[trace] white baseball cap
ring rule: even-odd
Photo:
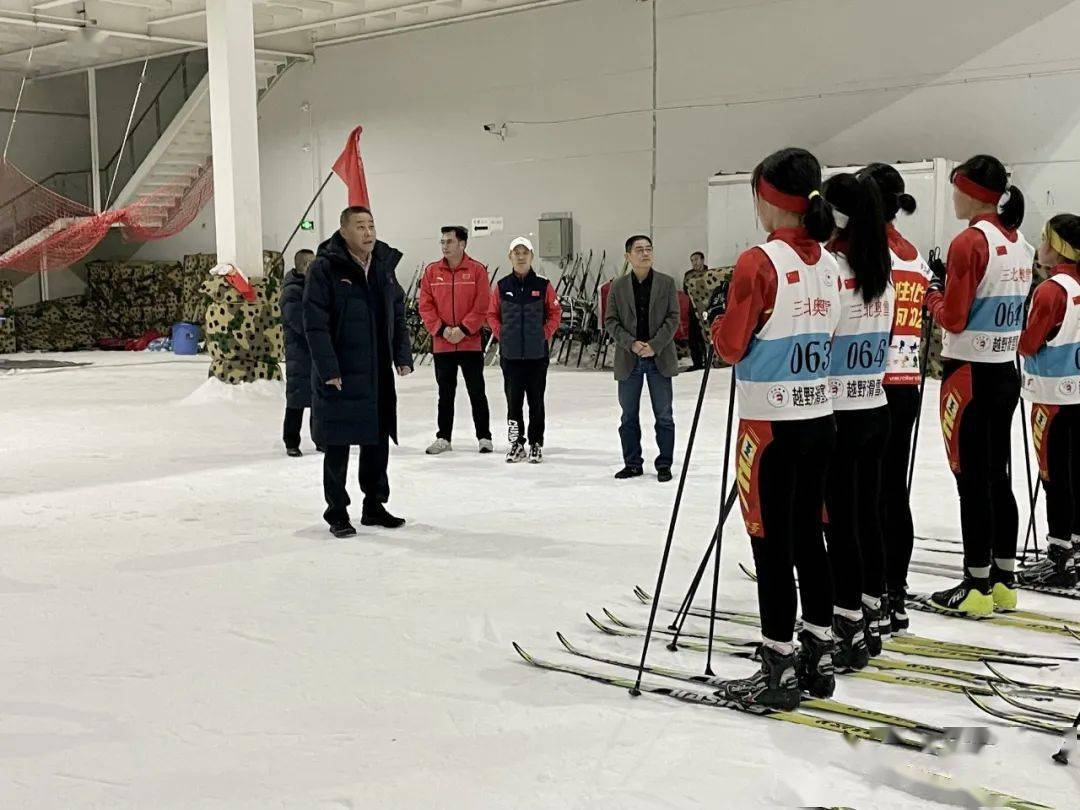
[[[524,237],[516,237],[510,244],[508,251],[510,254],[517,246],[525,246],[530,252],[534,252],[533,246],[530,240]]]

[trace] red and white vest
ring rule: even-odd
[[[1062,324],[1053,338],[1048,340],[1034,355],[1024,358],[1021,394],[1024,399],[1031,402],[1050,405],[1069,405],[1080,404],[1080,282],[1067,274],[1059,273],[1049,278],[1045,283],[1056,283],[1065,289],[1067,302]]]
[[[890,250],[892,265],[892,279],[895,296],[894,309],[894,318],[884,381],[886,385],[900,384],[917,385],[921,379],[920,363],[922,340],[924,299],[932,274],[921,254],[906,262]]]
[[[840,317],[833,335],[829,368],[830,396],[834,410],[859,410],[885,406],[887,402],[883,383],[886,367],[893,318],[894,292],[891,282],[883,294],[873,301],[866,303],[861,293],[856,291],[856,280],[854,272],[843,253],[835,253],[838,269],[837,285],[840,304]]]
[[[832,414],[828,391],[829,350],[840,312],[836,260],[825,250],[815,265],[807,265],[793,248],[781,240],[774,240],[758,246],[769,258],[777,276],[776,297],[772,313],[760,331],[752,338],[746,354],[735,366],[740,419],[782,421],[811,419]]]
[[[1022,327],[1024,304],[1031,285],[1034,250],[1022,235],[1017,234],[1017,242],[1010,242],[991,222],[981,221],[972,226],[984,232],[989,248],[989,262],[972,303],[966,327],[959,334],[943,333],[942,357],[972,362],[1001,363],[1014,361]]]

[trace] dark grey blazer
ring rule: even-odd
[[[678,373],[678,360],[674,337],[680,323],[680,316],[676,284],[673,278],[654,269],[651,291],[649,315],[651,338],[647,341],[654,352],[657,368],[664,376],[673,377]],[[630,350],[636,339],[637,319],[631,272],[615,280],[610,287],[604,325],[616,344],[614,363],[615,378],[620,381],[628,378],[635,367],[637,356]]]

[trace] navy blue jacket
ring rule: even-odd
[[[404,293],[394,274],[403,254],[381,241],[375,243],[372,256],[375,285],[370,289],[362,268],[353,260],[339,232],[320,245],[315,259],[308,269],[303,301],[304,325],[313,364],[312,385],[312,439],[319,445],[375,445],[383,434],[397,442],[395,366],[414,366],[404,311]],[[342,378],[342,391],[326,384],[327,379]]]
[[[282,314],[286,368],[286,391],[287,407],[299,409],[311,407],[311,358],[303,321],[303,295],[306,276],[297,273],[294,268],[285,275],[280,300]]]
[[[549,281],[531,270],[523,279],[513,272],[499,281],[492,307],[490,322],[498,337],[500,358],[507,360],[533,360],[547,358],[550,336],[558,326],[557,303]]]

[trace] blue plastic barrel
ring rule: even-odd
[[[177,355],[197,355],[198,347],[200,332],[198,325],[186,322],[180,322],[173,325],[172,330],[172,345],[173,353]]]

